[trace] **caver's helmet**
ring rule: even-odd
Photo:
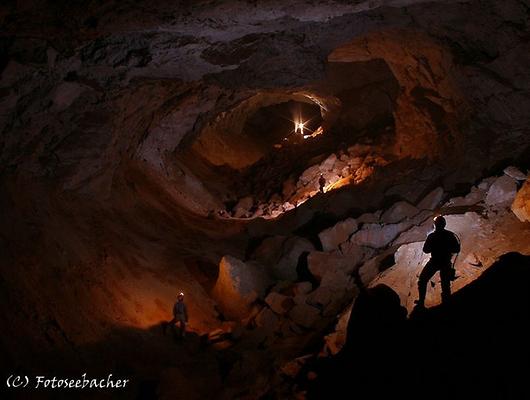
[[[440,215],[441,216],[436,216],[434,219],[434,225],[437,230],[439,230],[444,229],[446,225],[446,221],[444,217]]]
[[[184,293],[182,292],[181,291],[178,295],[178,300],[183,300],[184,298]]]

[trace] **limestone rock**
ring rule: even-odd
[[[488,190],[495,181],[498,178],[496,177],[490,177],[483,179],[478,186],[479,189],[486,191],[488,191]]]
[[[295,208],[296,207],[292,204],[288,202],[285,202],[282,206],[282,208],[284,212],[289,211]]]
[[[311,282],[310,282],[304,281],[306,282],[300,282],[296,283],[293,287],[293,291],[295,295],[304,294],[310,293],[312,289],[312,285]]]
[[[319,168],[320,171],[323,172],[331,171],[333,169],[334,165],[337,160],[337,156],[333,153],[325,159],[321,164]]]
[[[365,246],[361,246],[355,243],[349,241],[344,243],[340,246],[340,250],[343,255],[352,257],[356,260],[356,264],[360,264],[373,256],[375,251],[373,248]]]
[[[352,273],[355,267],[360,262],[355,256],[349,255],[345,256],[340,254],[333,254],[314,251],[309,254],[308,259],[308,268],[312,275],[319,280],[322,280],[325,275],[336,271],[340,271],[346,274]]]
[[[272,236],[264,239],[254,252],[252,258],[261,263],[265,265],[271,265],[277,263],[282,255],[282,251],[283,245],[287,240],[287,236]]]
[[[230,318],[240,319],[245,317],[250,311],[252,303],[259,297],[264,296],[265,291],[270,282],[270,280],[263,266],[253,263],[245,263],[232,256],[224,256],[219,265],[219,276],[212,292],[214,298],[217,302],[225,315]]]
[[[61,111],[69,107],[82,93],[86,88],[86,87],[73,82],[62,82],[55,90],[53,94],[53,100],[54,108]]]
[[[310,182],[315,179],[318,179],[318,177],[320,173],[319,165],[315,165],[311,167],[304,171],[300,177],[298,182],[305,186],[306,185]]]
[[[512,204],[511,209],[520,221],[525,222],[525,221],[530,222],[530,179],[527,179],[523,186],[518,192]]]
[[[307,296],[306,303],[323,310],[322,311],[323,317],[336,315],[357,293],[357,290],[352,278],[341,272],[334,273],[326,275],[322,282],[321,286]]]
[[[320,312],[317,308],[306,304],[297,304],[289,313],[289,317],[296,323],[301,326],[307,328],[311,328],[315,324],[321,319]]]
[[[409,221],[405,221],[397,224],[382,225],[376,224],[368,224],[352,236],[351,242],[363,246],[368,246],[374,248],[381,248],[386,246],[402,232],[409,228],[413,223]]]
[[[513,166],[508,167],[503,170],[504,174],[516,180],[520,181],[524,181],[527,179],[527,175],[525,174],[517,168]]]
[[[279,325],[279,319],[277,315],[270,309],[265,306],[260,313],[256,316],[255,320],[256,326],[260,327],[269,332],[272,332],[278,329]]]
[[[464,206],[469,206],[477,204],[483,201],[486,195],[486,192],[482,190],[477,187],[473,187],[470,192],[466,196],[460,197],[452,198],[447,202],[447,206],[457,207]]]
[[[361,266],[359,270],[359,276],[363,285],[367,286],[379,273],[379,261],[380,261],[378,257],[374,257]]]
[[[405,201],[401,201],[396,203],[386,211],[382,214],[381,221],[386,224],[393,224],[401,221],[406,218],[410,218],[418,214],[419,210],[414,206]]]
[[[281,281],[277,281],[273,287],[271,288],[270,292],[281,293],[282,293],[291,286],[291,282],[287,281],[283,281],[279,280]]]
[[[440,203],[443,197],[444,193],[443,188],[439,187],[432,191],[424,198],[418,203],[417,208],[421,210],[434,210]]]
[[[300,357],[290,361],[284,364],[280,369],[281,373],[291,378],[295,378],[300,372],[305,364],[307,363],[307,360],[312,356],[303,356],[305,357]]]
[[[492,206],[499,206],[511,203],[514,199],[517,192],[517,186],[516,181],[512,178],[506,175],[504,175],[496,179],[491,186],[488,191],[485,201],[487,205]]]
[[[321,281],[319,287],[309,294],[306,299],[306,303],[313,305],[322,309],[325,316],[336,314],[344,304],[347,299],[352,297],[355,286],[354,281],[351,275],[358,262],[350,256],[345,256],[338,254],[332,254],[320,252],[314,252],[309,254],[308,261],[309,270]]]
[[[359,224],[364,223],[362,224],[371,223],[378,223],[380,220],[381,215],[383,210],[379,210],[373,213],[366,213],[362,214],[358,219],[357,217],[357,221]]]
[[[241,218],[245,216],[249,213],[251,208],[253,207],[254,201],[252,197],[248,196],[241,199],[240,199],[234,208],[234,217],[239,218]]]
[[[325,307],[333,301],[334,294],[331,288],[327,287],[320,287],[307,296],[306,303],[320,309]]]
[[[337,249],[341,243],[346,242],[353,233],[357,230],[358,226],[356,220],[352,218],[349,218],[345,220],[338,223],[332,227],[325,230],[320,233],[319,236],[324,251],[329,251]]]
[[[290,297],[275,292],[271,292],[265,299],[265,301],[274,312],[278,314],[282,315],[286,313],[295,305],[294,300]]]
[[[342,312],[338,319],[334,332],[331,333],[324,338],[327,350],[333,355],[337,354],[341,350],[344,345],[346,340],[347,328],[349,319],[351,314],[352,306],[349,306],[346,310]]]
[[[412,227],[406,231],[400,234],[396,240],[391,244],[396,245],[401,245],[414,242],[424,241],[429,233],[433,230],[433,222],[432,218],[426,218],[420,225]]]
[[[296,191],[296,182],[291,178],[290,178],[283,183],[282,192],[283,197],[286,199],[290,198]]]
[[[297,281],[297,273],[296,269],[300,255],[305,252],[310,252],[314,250],[314,246],[309,240],[298,237],[289,237],[283,245],[283,254],[277,263],[272,265],[272,274],[278,279],[290,281]]]

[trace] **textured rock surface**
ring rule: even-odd
[[[399,235],[398,234],[409,228],[413,223],[409,221],[405,221],[397,224],[382,225],[376,224],[367,224],[359,231],[352,236],[351,241],[356,244],[362,246],[366,246],[374,248],[381,248],[386,246]]]
[[[219,276],[213,290],[213,296],[219,304],[224,314],[228,317],[236,319],[240,319],[246,317],[250,311],[251,304],[260,297],[264,296],[266,287],[270,284],[270,279],[267,274],[264,267],[256,264],[245,263],[231,256],[224,256],[219,265]]]
[[[420,212],[417,208],[406,202],[400,202],[396,203],[381,215],[381,222],[388,224],[394,224],[400,222],[406,218],[411,218]]]
[[[527,179],[527,175],[525,174],[517,168],[512,166],[511,166],[509,167],[508,167],[503,170],[504,174],[511,177],[512,178],[519,181],[523,181]]]
[[[527,180],[519,191],[518,191],[514,201],[512,204],[511,209],[520,221],[525,222],[530,222],[530,180]]]
[[[279,259],[278,263],[272,265],[272,272],[277,279],[291,281],[296,281],[298,277],[296,268],[302,253],[314,250],[314,246],[309,240],[297,237],[291,237],[283,244],[283,256]]]
[[[495,180],[489,189],[485,199],[486,204],[490,206],[500,206],[504,205],[509,204],[514,200],[517,190],[516,181],[512,178],[508,176],[501,176]]]
[[[440,203],[443,197],[444,193],[443,188],[439,187],[430,192],[424,199],[422,199],[419,204],[418,202],[417,208],[421,210],[434,210]]]
[[[355,219],[349,217],[349,219],[342,221],[338,223],[334,226],[319,233],[319,237],[324,251],[328,251],[335,250],[339,247],[339,245],[347,241],[352,234],[357,230],[358,225]]]
[[[295,305],[289,313],[289,317],[295,322],[301,326],[307,328],[309,328],[316,324],[321,318],[320,313],[318,309],[312,306],[305,304],[298,304],[300,305]]]
[[[288,334],[292,342],[278,344],[278,354],[270,346],[277,338],[262,332],[245,332],[241,347],[229,352],[193,351],[199,336],[223,325],[211,296],[220,259],[227,253],[259,260],[280,279],[295,280],[300,251],[313,251],[322,230],[351,217],[363,225],[355,240],[340,244],[340,252],[367,260],[400,245],[411,245],[425,234],[428,223],[380,225],[381,212],[401,200],[429,210],[446,198],[458,199],[443,208],[479,206],[487,193],[515,194],[513,187],[499,191],[492,180],[483,181],[471,195],[468,189],[488,172],[500,174],[507,164],[526,172],[530,139],[528,4],[519,0],[421,1],[231,1],[213,2],[3,2],[0,6],[0,262],[2,358],[23,370],[37,364],[42,370],[57,371],[63,362],[75,367],[130,366],[136,382],[159,377],[158,398],[176,398],[174,383],[187,383],[186,397],[235,398],[244,393],[269,393],[272,361],[266,357],[298,357],[319,333],[281,320],[274,329]],[[292,298],[300,309],[292,314],[305,326],[315,327],[338,307],[330,288],[347,285],[335,298],[344,299],[351,285],[349,274],[333,273],[311,292],[307,285]],[[485,265],[504,250],[526,250],[521,223],[512,215],[484,237],[465,229],[465,236],[492,247],[470,252],[462,260]],[[154,335],[161,321],[169,320],[176,293],[185,292],[190,311],[190,345],[176,355],[174,343]],[[305,139],[299,134],[290,135],[298,110],[319,135]],[[234,206],[250,195],[254,201],[243,219],[232,219]],[[271,327],[273,312],[245,308],[245,313]],[[316,180],[324,172],[327,192],[319,194]],[[361,279],[368,281],[379,266],[360,270]],[[470,227],[477,230],[483,226],[460,216]],[[137,385],[123,397],[138,398]],[[320,309],[304,304],[308,296]],[[255,253],[264,238],[273,238]],[[281,288],[279,293],[290,297],[289,288]],[[428,195],[438,185],[444,191]],[[232,354],[242,355],[235,363]]]
[[[288,312],[295,304],[293,300],[289,297],[281,294],[272,292],[265,298],[265,301],[269,306],[272,310],[278,314],[284,314]]]

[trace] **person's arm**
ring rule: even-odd
[[[423,252],[428,254],[431,253],[432,249],[432,234],[430,234],[427,238],[424,244],[423,248]]]
[[[460,252],[461,248],[459,241],[454,233],[453,234],[452,254],[453,253],[455,254]]]

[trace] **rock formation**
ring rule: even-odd
[[[0,351],[7,376],[15,371],[69,373],[82,369],[104,374],[111,370],[132,379],[122,398],[294,398],[302,392],[300,381],[315,381],[310,367],[314,359],[340,353],[346,337],[345,326],[356,299],[390,286],[410,313],[413,305],[416,275],[426,260],[420,246],[431,228],[433,215],[443,214],[462,241],[454,290],[465,291],[503,254],[515,251],[529,255],[530,65],[528,38],[529,4],[519,0],[490,0],[270,1],[112,2],[3,2],[0,7]],[[184,292],[190,315],[186,342],[174,343],[172,335],[162,336],[161,322],[170,320],[173,303],[179,292]],[[439,304],[439,285],[435,277],[426,302],[430,308]],[[379,332],[389,350],[388,332]],[[25,392],[11,393],[24,399]]]

